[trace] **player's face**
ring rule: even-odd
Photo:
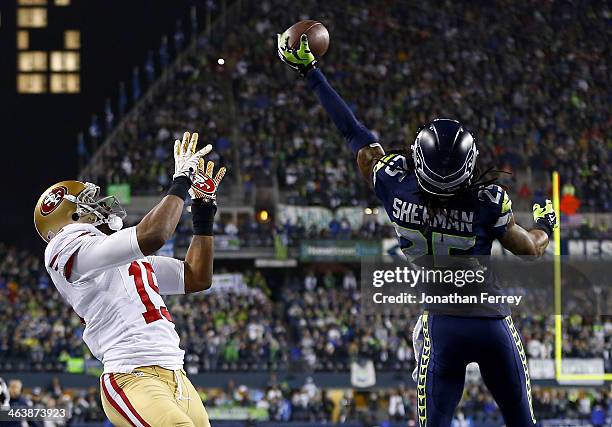
[[[14,380],[9,383],[9,391],[10,397],[14,399],[18,398],[21,394],[22,390],[22,385],[21,381],[15,380]]]

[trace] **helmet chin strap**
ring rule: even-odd
[[[108,227],[113,231],[117,231],[122,229],[123,225],[123,221],[120,217],[115,214],[110,214],[107,220]]]
[[[103,198],[98,198],[99,191],[99,187],[89,183],[85,183],[86,188],[77,196],[71,195],[65,195],[64,198],[77,205],[76,211],[73,215],[73,221],[77,221],[86,216],[92,215],[90,224],[96,227],[106,223],[111,231],[116,231],[121,230],[123,226],[123,218],[126,214],[124,210],[113,195]]]

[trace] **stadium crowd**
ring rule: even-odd
[[[186,361],[188,365],[200,366],[205,370],[217,371],[256,370],[279,369],[287,365],[287,334],[281,318],[276,315],[275,307],[265,292],[223,292],[221,293],[202,293],[188,299],[179,297],[168,298],[166,301],[175,322],[179,327],[182,348],[186,350]],[[255,273],[246,279],[252,290],[265,291],[267,285],[256,282],[262,278]]]
[[[304,287],[300,289],[285,288],[282,299],[295,344],[292,350],[292,357],[303,362],[307,368],[314,370],[347,370],[351,362],[364,359],[372,360],[378,369],[409,370],[414,369],[415,359],[412,346],[412,334],[413,324],[418,314],[407,311],[400,316],[366,315],[361,313],[360,294],[355,275],[351,272],[344,274],[341,280],[328,272],[318,277],[311,273],[304,277]]]
[[[230,378],[224,388],[198,388],[199,395],[211,413],[216,409],[253,408],[264,411],[268,419],[275,421],[302,421],[324,424],[332,422],[360,422],[365,426],[379,425],[380,421],[387,420],[409,426],[415,426],[416,390],[403,385],[393,388],[370,391],[346,390],[342,392],[327,390],[318,386],[309,376],[303,385],[289,386],[288,382],[279,382],[273,373],[265,388],[250,388]],[[533,406],[540,420],[562,419],[567,420],[584,420],[594,427],[604,427],[612,415],[612,395],[605,389],[575,387],[558,389],[535,386],[533,390]],[[70,424],[105,420],[98,390],[94,387],[87,389],[65,389],[56,377],[45,387],[24,388],[20,380],[7,378],[10,407],[61,408],[72,414]],[[480,384],[467,384],[454,419],[455,425],[461,427],[497,427],[502,422],[499,409],[484,386]]]
[[[0,358],[4,370],[45,370],[54,371],[63,370],[66,358],[72,356],[83,356],[87,350],[82,338],[83,329],[79,319],[68,305],[64,303],[45,270],[41,257],[32,255],[26,251],[20,251],[0,244],[0,324]]]
[[[161,89],[128,118],[128,126],[112,140],[107,153],[98,160],[104,183],[129,181],[135,193],[154,192],[167,183],[170,141],[185,128],[201,129],[206,142],[212,142],[223,162],[230,165],[230,175],[247,192],[260,182],[278,181],[287,202],[295,204],[319,204],[332,207],[365,203],[373,197],[359,178],[349,150],[301,79],[287,73],[275,54],[275,34],[299,18],[314,17],[325,23],[332,33],[329,60],[324,58],[321,65],[336,88],[345,96],[359,117],[380,136],[385,147],[406,149],[418,126],[437,116],[458,117],[470,126],[480,142],[480,164],[516,173],[504,181],[518,198],[528,199],[548,192],[548,171],[558,169],[565,182],[572,183],[583,210],[611,210],[609,196],[611,185],[609,96],[609,44],[602,44],[600,34],[610,34],[605,22],[611,11],[605,2],[548,2],[534,9],[532,2],[518,3],[505,0],[471,3],[446,1],[443,8],[432,3],[389,1],[383,9],[363,0],[354,1],[347,5],[331,2],[297,10],[280,0],[241,3],[229,18],[239,22],[225,38],[200,36],[196,48],[165,78]],[[504,10],[505,20],[497,19],[498,10]],[[217,65],[216,58],[224,58],[224,65]]]
[[[289,274],[284,278],[268,277],[261,272],[242,269],[238,275],[242,284],[239,291],[223,289],[186,297],[167,297],[166,302],[173,317],[187,355],[186,364],[198,370],[217,371],[235,371],[281,369],[292,363],[307,371],[329,371],[348,370],[351,362],[363,359],[372,360],[378,370],[412,370],[414,363],[411,332],[418,313],[406,310],[399,315],[363,313],[357,275],[349,269],[342,271],[310,271],[301,275]],[[92,359],[81,338],[84,326],[55,289],[42,264],[40,257],[0,244],[0,338],[0,370],[62,371],[75,360]],[[573,314],[565,317],[563,348],[565,357],[589,358],[594,357],[602,358],[608,371],[612,370],[612,322],[609,317]],[[515,322],[522,333],[527,353],[532,358],[549,359],[553,357],[554,318],[534,311],[515,314]]]

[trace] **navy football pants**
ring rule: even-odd
[[[422,331],[423,345],[419,358],[417,386],[419,427],[449,427],[456,407],[461,398],[464,386],[466,366],[471,362],[477,362],[484,382],[492,394],[502,413],[507,427],[527,427],[536,425],[531,402],[531,389],[526,357],[520,336],[510,317],[503,318],[463,317],[424,313],[422,319]]]

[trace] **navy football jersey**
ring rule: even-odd
[[[408,168],[409,160],[403,154],[388,154],[375,164],[372,176],[374,191],[383,204],[387,214],[395,229],[401,250],[410,262],[426,255],[443,257],[463,255],[484,256],[490,255],[493,240],[501,238],[507,230],[507,226],[512,216],[511,202],[506,191],[498,185],[489,185],[461,196],[450,198],[443,209],[436,209],[436,212],[428,212],[426,200],[419,188],[415,174]],[[496,305],[484,309],[484,315],[494,315],[505,316],[509,314],[508,306]],[[490,290],[497,287],[497,283],[488,283]],[[496,281],[491,275],[487,280]]]

